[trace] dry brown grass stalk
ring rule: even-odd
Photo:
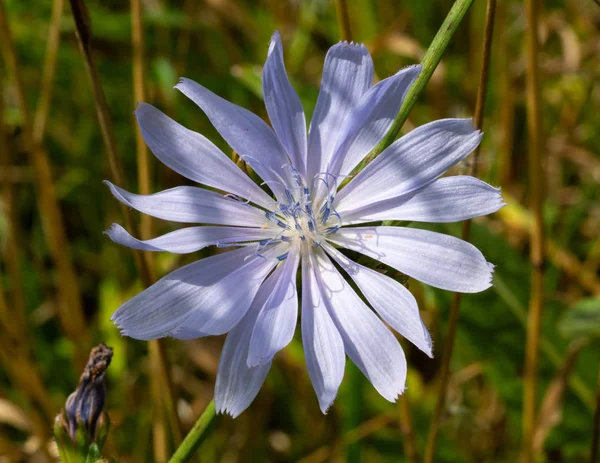
[[[525,9],[527,25],[525,36],[527,48],[526,83],[528,135],[529,139],[528,164],[530,204],[533,216],[530,251],[530,258],[532,267],[530,300],[528,318],[524,383],[523,430],[523,454],[526,463],[534,461],[533,448],[533,440],[537,410],[537,373],[539,361],[539,343],[543,305],[544,247],[544,237],[542,208],[544,195],[544,169],[542,161],[542,153],[543,145],[540,106],[538,21],[541,5],[536,0],[525,0]]]

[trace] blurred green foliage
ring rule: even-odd
[[[592,2],[547,0],[541,15],[541,70],[547,197],[544,211],[549,242],[539,392],[540,404],[561,367],[569,344],[583,337],[590,339],[578,356],[563,397],[556,399],[559,416],[541,445],[540,459],[551,462],[587,461],[599,363],[600,307],[598,301],[600,250],[599,158],[600,134],[599,42],[600,8]],[[436,462],[516,462],[520,440],[526,314],[529,294],[527,148],[524,90],[523,5],[516,0],[499,1],[480,172],[483,179],[502,188],[509,205],[499,213],[475,222],[472,241],[496,267],[495,287],[483,293],[464,297]],[[130,252],[111,243],[102,233],[113,222],[123,223],[120,208],[101,181],[110,176],[90,86],[74,36],[74,25],[67,6],[61,25],[61,39],[45,141],[93,341],[106,341],[116,353],[109,371],[107,409],[113,424],[106,448],[118,461],[153,462],[152,430],[157,405],[150,392],[151,369],[145,343],[122,338],[108,319],[118,305],[142,289]],[[180,75],[192,78],[221,96],[266,118],[259,75],[271,34],[276,28],[282,33],[288,72],[309,116],[315,105],[325,52],[340,39],[333,1],[324,0],[201,0],[147,0],[143,2],[147,100],[187,127],[204,134],[226,152],[231,152],[199,109],[172,88]],[[235,421],[223,417],[199,451],[202,461],[341,461],[387,462],[405,461],[399,407],[388,403],[349,365],[337,401],[326,416],[321,415],[304,366],[300,336],[278,357],[263,389],[250,409]],[[77,382],[81,367],[74,362],[76,347],[66,338],[56,317],[56,271],[44,238],[35,191],[35,175],[29,163],[14,86],[3,63],[0,76],[10,168],[0,174],[16,191],[15,215],[22,245],[18,250],[23,276],[30,358],[57,413]],[[419,61],[451,5],[446,1],[357,0],[350,3],[350,20],[355,40],[365,43],[373,55],[378,80],[405,66]],[[130,12],[128,2],[89,0],[93,48],[113,120],[120,155],[132,191],[137,190]],[[485,2],[475,2],[402,131],[438,118],[472,116],[480,64]],[[437,381],[451,294],[410,281],[434,340],[437,357],[431,361],[406,343],[410,367],[407,396],[420,453],[424,446],[437,391]],[[222,337],[183,342],[168,340],[167,345],[178,402],[176,407],[186,430],[211,399]],[[40,408],[28,392],[15,384],[12,369],[21,357],[0,356],[0,461],[38,461],[43,458],[31,411]],[[4,0],[30,108],[38,101],[52,2]],[[151,173],[155,192],[187,182],[152,158]],[[157,255],[155,265],[160,275],[210,252],[205,250],[193,256]],[[12,308],[14,281],[2,263],[2,283],[8,310]],[[7,217],[0,212],[0,244],[6,255]],[[459,235],[461,226],[452,224],[431,229]],[[173,229],[172,224],[154,223],[156,235]]]

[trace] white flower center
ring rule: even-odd
[[[285,200],[278,202],[278,212],[265,212],[266,217],[271,224],[276,226],[276,236],[268,240],[263,240],[259,245],[258,254],[262,253],[267,247],[283,242],[299,244],[302,242],[319,247],[324,236],[335,233],[341,226],[341,218],[332,206],[335,198],[335,183],[333,186],[321,178],[317,178],[315,182],[322,180],[326,188],[325,199],[319,200],[318,211],[313,208],[314,199],[302,176],[293,168],[293,175],[297,185],[293,188],[285,187]],[[283,260],[287,257],[287,253],[280,256],[279,260]]]

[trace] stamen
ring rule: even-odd
[[[289,204],[291,205],[291,204],[295,203],[295,199],[292,194],[290,189],[286,188],[285,190],[285,194]]]
[[[298,241],[309,243],[316,247],[321,247],[321,239],[325,236],[334,234],[341,228],[342,224],[341,218],[333,206],[337,189],[337,177],[329,173],[318,174],[315,178],[314,182],[322,181],[325,188],[315,194],[321,198],[316,204],[311,196],[311,189],[307,186],[301,173],[292,164],[284,164],[281,169],[288,167],[297,187],[285,185],[280,175],[283,197],[273,204],[277,204],[277,210],[265,212],[266,219],[279,227],[279,234],[271,238],[255,242],[256,248],[255,254],[262,257],[274,255],[270,246],[286,243],[277,259],[281,262],[287,258],[289,252],[282,252],[288,244],[297,245]],[[271,180],[263,183],[281,183],[276,180]],[[332,223],[331,216],[336,218],[336,223]],[[238,198],[232,195],[233,200]],[[320,211],[316,215],[315,210]],[[268,224],[263,225],[268,228]]]
[[[286,230],[290,230],[291,228],[287,224],[283,222],[278,218],[274,212],[266,212],[265,215],[268,220],[274,223],[281,228],[282,228]]]
[[[282,168],[288,167],[291,171],[294,178],[294,179],[299,187],[305,187],[305,183],[304,179],[302,175],[292,164],[288,163],[282,165]]]
[[[325,231],[325,234],[328,235],[332,234],[338,231],[341,228],[337,225]]]
[[[306,205],[305,203],[305,210],[307,214],[310,218],[313,218],[314,214],[311,205],[307,203]]]
[[[325,203],[322,209],[322,211],[321,224],[325,224],[328,220],[331,213],[331,210],[329,206],[329,202]]]

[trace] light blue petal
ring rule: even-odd
[[[291,342],[296,328],[298,312],[298,296],[296,286],[296,277],[300,256],[298,247],[290,249],[287,259],[274,271],[273,277],[277,281],[271,293],[260,310],[251,338],[247,363],[251,367],[270,362],[276,353]]]
[[[265,214],[258,209],[234,199],[229,198],[217,193],[200,188],[187,186],[177,187],[150,195],[141,195],[130,193],[105,180],[112,193],[120,202],[141,212],[161,219],[184,223],[201,223],[238,226],[260,227],[267,223]]]
[[[362,45],[344,42],[332,46],[326,55],[319,94],[310,125],[308,141],[307,176],[307,181],[311,182],[315,175],[325,171],[333,154],[340,133],[346,119],[359,100],[372,84],[373,80],[373,62],[366,48]]]
[[[177,337],[177,331],[181,326],[191,327],[201,333],[208,334],[222,334],[233,328],[245,314],[261,283],[277,261],[254,256],[254,249],[243,248],[203,259],[178,269],[164,277],[144,291],[122,305],[110,318],[120,329],[123,335],[143,340],[148,340],[168,336]]]
[[[369,303],[374,308],[384,321],[400,334],[411,342],[428,356],[433,358],[431,337],[421,318],[416,300],[407,288],[391,278],[374,270],[370,269],[350,260],[331,245],[324,242],[323,246],[326,251],[354,281]]]
[[[316,258],[315,274],[321,291],[321,296],[331,316],[343,339],[346,353],[385,399],[394,402],[399,394],[404,392],[407,372],[407,366],[404,353],[398,341],[391,332],[375,314],[360,298],[344,279],[321,249],[315,250]]]
[[[231,330],[240,320],[244,316],[262,283],[278,262],[271,253],[280,254],[284,252],[280,246],[263,255],[267,257],[252,256],[239,267],[221,280],[218,286],[208,287],[202,292],[202,297],[198,299],[198,307],[190,313],[177,330],[169,332],[169,336],[180,338],[181,329],[188,330],[184,338],[189,339],[190,330],[211,335],[223,334]]]
[[[339,211],[354,209],[409,193],[426,186],[468,155],[479,145],[482,135],[473,125],[471,119],[444,119],[420,126],[398,140],[385,150],[372,162],[367,166],[338,193],[336,206]]]
[[[343,228],[329,237],[329,241],[349,249],[362,253],[396,269],[401,272],[431,286],[455,292],[472,293],[483,291],[492,285],[493,265],[487,262],[481,252],[472,244],[451,236],[425,230],[403,227],[379,226],[381,227],[359,227]]]
[[[393,220],[440,223],[456,222],[490,214],[497,211],[505,205],[499,189],[493,187],[484,182],[469,176],[453,176],[439,179],[428,185],[414,192],[395,198],[378,202],[356,209],[342,211],[341,215],[344,225],[387,220]]]
[[[270,369],[271,361],[255,367],[248,367],[247,362],[250,342],[255,324],[261,308],[265,303],[275,287],[277,279],[273,273],[263,284],[258,291],[251,306],[243,319],[228,335],[220,358],[215,389],[215,405],[218,413],[226,413],[235,418],[249,406],[258,393]]]
[[[191,227],[177,230],[155,238],[143,241],[135,238],[128,233],[124,228],[117,224],[113,224],[110,229],[105,232],[113,242],[135,249],[146,251],[164,251],[177,254],[183,254],[195,252],[207,246],[221,244],[235,243],[260,240],[275,237],[274,230],[270,229],[213,226]]]
[[[408,89],[421,71],[421,65],[415,65],[403,69],[393,76],[383,80],[375,85],[364,94],[345,122],[332,159],[328,168],[328,172],[335,175],[349,175],[360,162],[383,138],[391,126],[399,110]]]
[[[264,99],[271,123],[279,139],[285,148],[295,168],[304,176],[306,167],[307,137],[305,115],[299,97],[289,82],[284,64],[282,44],[279,32],[275,31],[269,47],[268,56],[263,69],[262,79]]]
[[[229,102],[221,98],[195,82],[183,77],[175,87],[198,105],[205,113],[224,139],[256,172],[268,185],[278,198],[284,198],[284,187],[280,184],[282,177],[287,185],[294,185],[289,169],[283,169],[282,166],[291,162],[274,131],[259,117],[247,110]]]
[[[151,105],[140,103],[135,113],[142,135],[148,146],[158,159],[174,171],[196,182],[235,194],[269,209],[274,209],[273,200],[260,188],[228,157],[211,142],[199,133],[189,130],[176,122]]]
[[[344,375],[345,363],[345,353],[343,339],[330,316],[315,277],[313,267],[308,258],[303,258],[302,263],[302,315],[301,320],[303,345],[306,363],[310,378],[318,399],[321,411],[325,414],[332,404],[336,396]]]

